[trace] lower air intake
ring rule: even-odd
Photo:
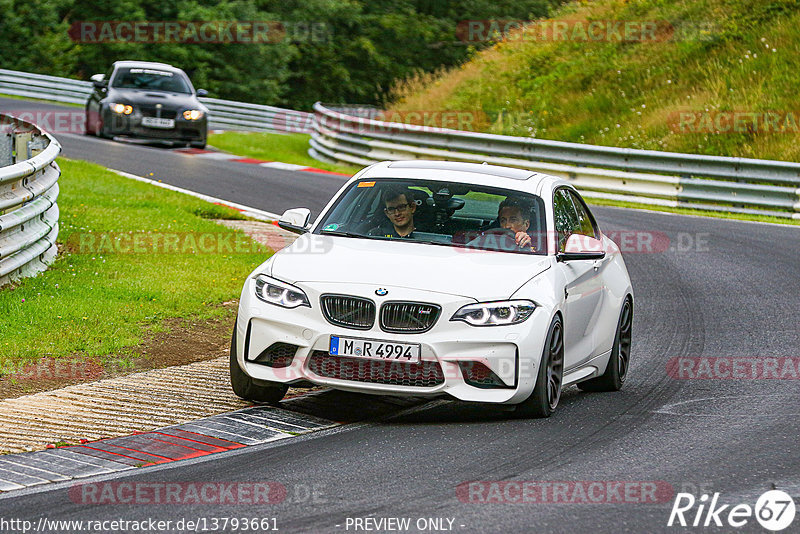
[[[286,343],[276,342],[271,345],[260,354],[253,362],[259,364],[275,368],[284,368],[290,366],[298,348],[296,345]]]
[[[417,387],[434,387],[444,383],[444,377],[440,364],[435,361],[422,361],[416,364],[391,361],[385,361],[333,356],[323,351],[314,351],[309,361],[309,370],[318,376],[351,381]]]

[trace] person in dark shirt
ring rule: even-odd
[[[369,231],[367,235],[376,236],[402,238],[414,238],[413,233],[415,229],[414,222],[414,215],[417,206],[408,188],[399,186],[392,186],[383,191],[382,196],[382,200],[384,204],[384,213],[388,219],[387,224],[376,227]]]
[[[499,205],[498,214],[498,221],[501,228],[508,230],[514,234],[514,239],[519,248],[535,250],[532,245],[531,237],[528,233],[530,226],[530,210],[525,203],[511,197],[509,197]]]
[[[490,250],[502,250],[509,251],[516,250],[532,252],[537,251],[528,232],[531,225],[531,207],[523,200],[513,197],[509,197],[499,204],[496,222],[467,244],[468,247],[475,247]]]

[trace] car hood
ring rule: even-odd
[[[373,284],[377,287],[387,286],[402,287],[474,298],[480,301],[509,298],[519,287],[548,268],[551,262],[546,256],[487,251],[418,243],[304,234],[291,245],[275,255],[271,264],[271,275],[290,283],[311,283],[315,282]]]
[[[206,108],[197,99],[194,95],[190,94],[175,93],[136,89],[117,89],[111,88],[104,100],[124,103],[134,105],[151,105],[162,104],[166,109],[191,108],[205,110]]]

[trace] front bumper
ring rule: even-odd
[[[383,297],[375,297],[373,285],[348,284],[346,288],[339,284],[295,284],[306,292],[312,307],[284,308],[261,301],[254,295],[254,278],[246,282],[240,302],[236,340],[237,361],[246,374],[257,380],[286,383],[309,382],[338,389],[364,393],[421,396],[447,395],[463,401],[516,404],[528,398],[534,387],[551,315],[547,309],[539,308],[524,323],[508,326],[476,327],[448,319],[463,305],[474,303],[474,299],[387,286],[391,299],[415,302],[434,302],[442,306],[442,313],[433,328],[422,334],[397,334],[382,331],[377,323],[369,330],[357,330],[333,325],[323,317],[319,296],[327,292],[371,298],[379,307]],[[420,366],[354,358],[342,358],[328,353],[331,335],[408,343],[420,343],[421,361]],[[466,380],[459,362],[479,362],[492,371],[503,383],[495,386],[477,386]],[[284,367],[274,367],[253,361],[277,343],[289,350],[291,363]]]
[[[174,128],[155,128],[142,125],[142,115],[135,111],[130,115],[123,115],[114,113],[106,109],[103,113],[103,121],[107,134],[114,136],[125,136],[145,139],[166,140],[174,140],[184,142],[205,142],[207,138],[207,115],[196,121],[190,121],[185,119],[176,111],[177,116]]]

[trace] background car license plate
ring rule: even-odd
[[[365,339],[331,336],[329,353],[333,355],[403,362],[408,363],[418,363],[420,359],[420,344],[414,344],[393,342]]]
[[[166,129],[173,128],[175,123],[174,119],[170,119],[150,117],[142,117],[142,125],[155,128],[162,128]]]

